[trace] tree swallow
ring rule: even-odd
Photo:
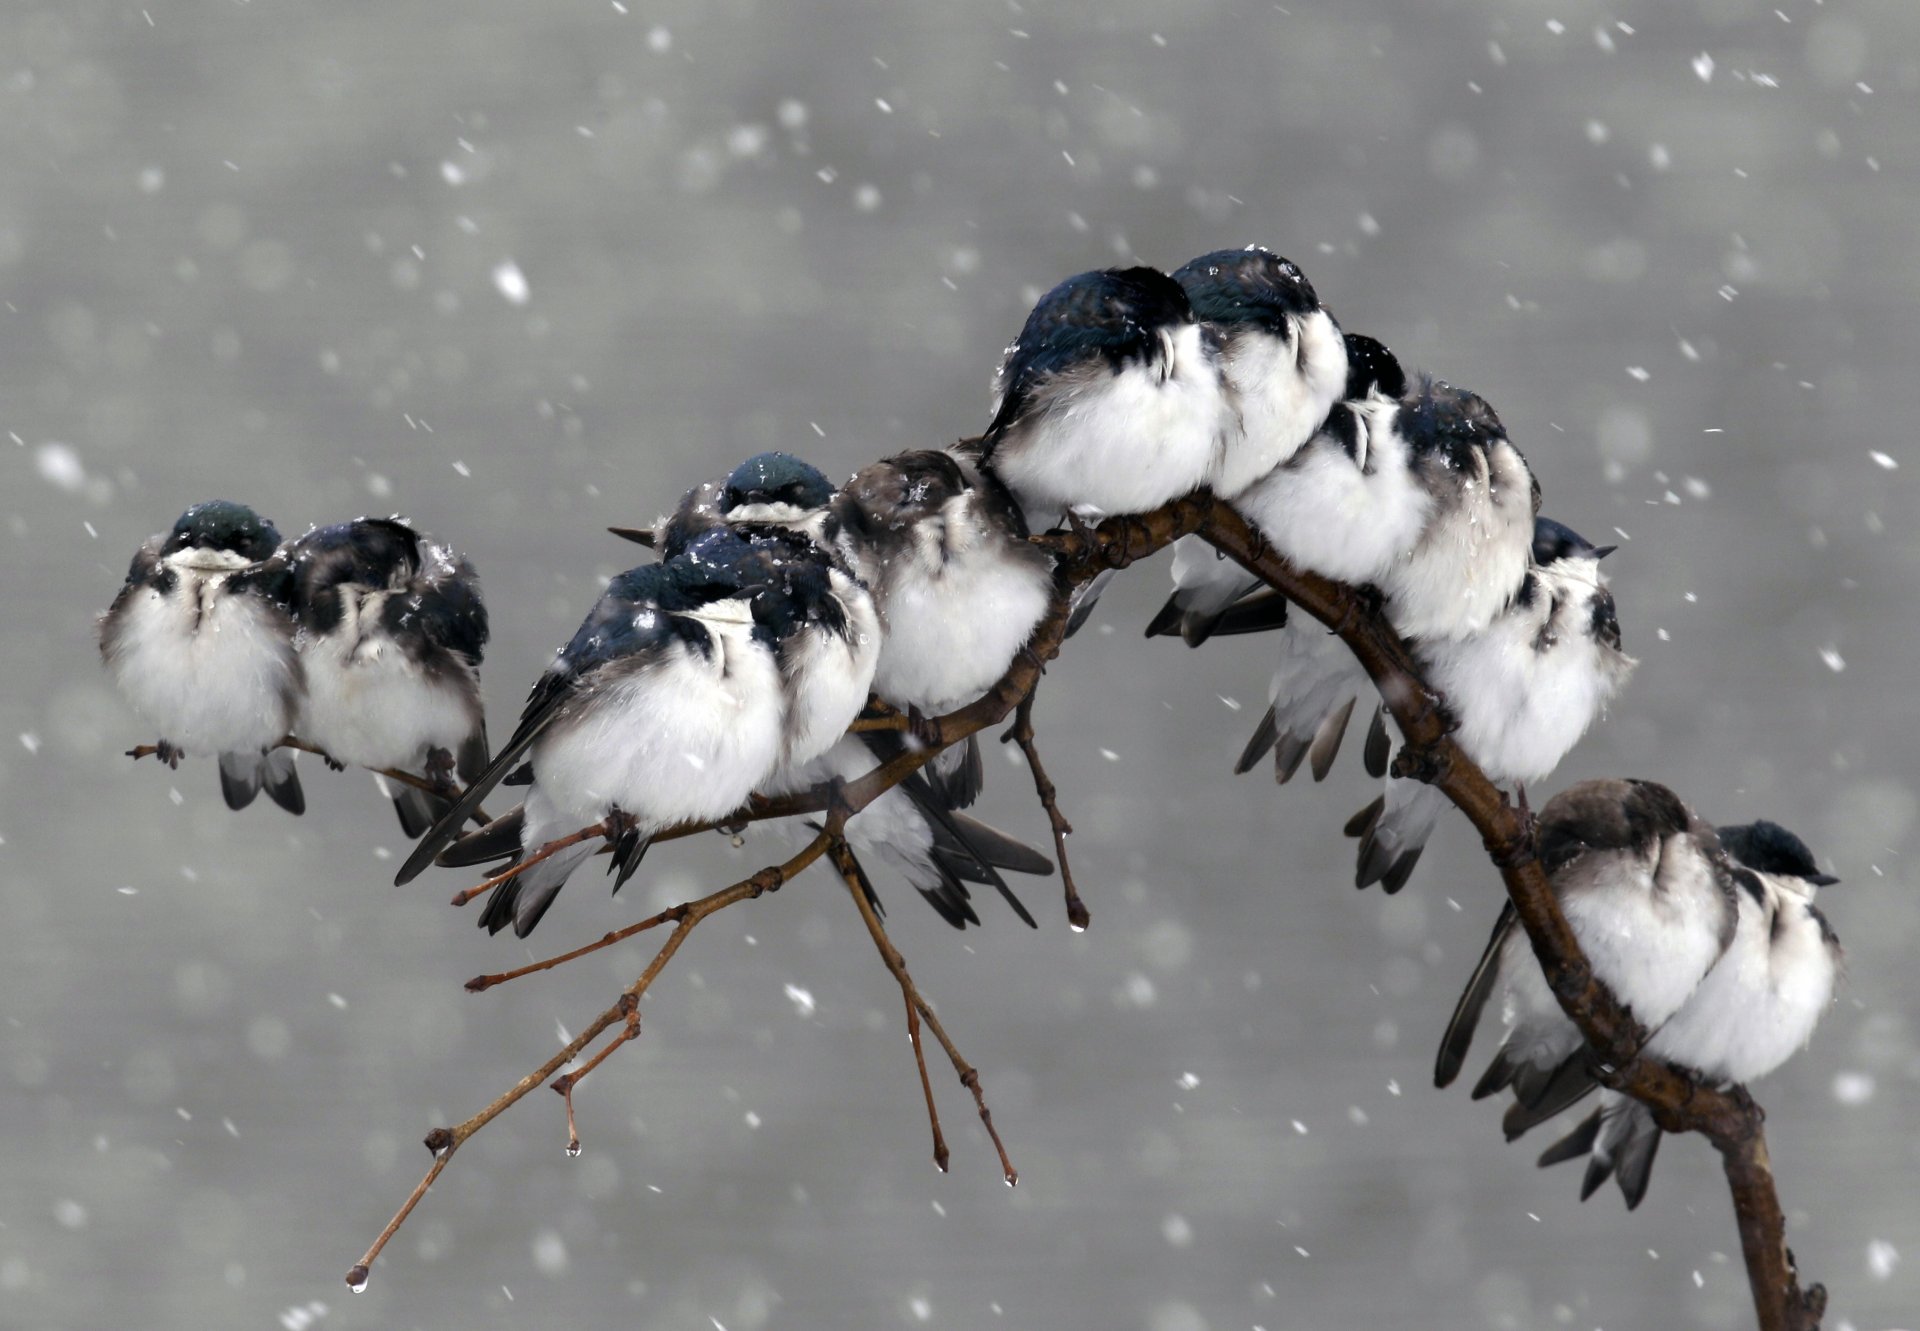
[[[1218,358],[1228,395],[1229,424],[1209,484],[1216,495],[1229,500],[1291,457],[1320,426],[1335,403],[1345,396],[1349,367],[1345,337],[1295,264],[1261,247],[1213,252],[1190,261],[1171,275],[1184,291],[1195,314],[1219,346]]]
[[[1052,527],[1069,508],[1087,514],[1127,514],[1148,511],[1207,484],[1218,470],[1232,413],[1214,336],[1200,325],[1180,284],[1151,267],[1087,272],[1066,280],[1042,297],[1004,358],[996,379],[996,407],[980,446],[987,465],[1014,493],[1034,530]]]
[[[801,458],[782,452],[766,452],[749,457],[721,480],[704,482],[688,490],[673,513],[657,520],[652,528],[610,527],[613,534],[661,549],[662,557],[671,557],[699,535],[716,527],[741,525],[759,528],[786,528],[800,531],[825,548],[831,545],[830,535],[825,529],[835,488],[824,474]]]
[[[1805,843],[1779,824],[1765,821],[1719,829],[1719,842],[1732,861],[1738,916],[1732,944],[1678,1011],[1649,1037],[1647,1053],[1692,1071],[1708,1084],[1748,1083],[1773,1071],[1806,1044],[1833,998],[1843,959],[1838,939],[1813,901],[1817,889],[1838,881],[1819,871]],[[1643,1198],[1662,1133],[1645,1104],[1605,1090],[1598,1109],[1539,1158],[1543,1167],[1584,1156],[1589,1159],[1581,1194],[1583,1201],[1613,1175],[1630,1210]]]
[[[884,630],[873,689],[885,702],[914,714],[937,716],[976,700],[1003,676],[1048,609],[1054,584],[1050,557],[1028,541],[1020,513],[1003,486],[968,460],[946,452],[923,450],[903,453],[865,467],[848,481],[833,502],[840,549],[872,592]],[[977,796],[982,770],[978,747],[971,737],[939,756],[924,770],[952,807],[966,807]]]
[[[291,731],[304,685],[287,603],[284,570],[269,561],[281,540],[274,526],[243,505],[217,500],[194,505],[165,533],[150,537],[134,556],[124,585],[100,621],[100,648],[106,667],[134,709],[160,732],[156,752],[171,767],[190,751],[217,754],[223,795],[230,809],[245,808],[263,787],[278,805],[297,815],[306,807],[291,753],[275,746]]]
[[[1378,547],[1355,558],[1344,549],[1355,533],[1334,531],[1328,518],[1287,502],[1298,482],[1286,473],[1301,472],[1321,498],[1340,497],[1347,513],[1366,519],[1369,458],[1351,457],[1348,463],[1328,466],[1347,452],[1349,436],[1355,449],[1362,447],[1355,414],[1396,400],[1405,393],[1405,376],[1395,356],[1376,340],[1356,333],[1342,337],[1343,397],[1328,408],[1307,439],[1235,495],[1235,506],[1282,555],[1304,568],[1340,578],[1324,565],[1328,557],[1346,573],[1359,575],[1356,586],[1369,580],[1390,554]],[[1260,593],[1260,581],[1193,535],[1175,541],[1173,563],[1174,593],[1148,626],[1147,637],[1178,632],[1191,647],[1205,641],[1242,597]],[[1285,616],[1269,607],[1266,616],[1242,620],[1239,632],[1280,626]],[[1294,539],[1272,537],[1265,528],[1277,522],[1293,523]],[[1377,492],[1384,488],[1378,480],[1370,482]],[[1311,444],[1313,456],[1301,456]]]
[[[1527,568],[1538,495],[1531,473],[1484,400],[1426,376],[1406,387],[1398,365],[1384,348],[1349,337],[1352,370],[1348,398],[1332,409],[1323,428],[1287,461],[1236,498],[1235,506],[1274,548],[1296,565],[1355,586],[1375,585],[1385,597],[1385,614],[1398,632],[1408,638],[1449,638],[1482,631],[1518,590]]]
[[[606,820],[625,825],[615,835],[616,890],[637,865],[652,834],[679,822],[718,819],[738,809],[772,775],[791,743],[778,648],[783,639],[802,628],[818,583],[796,578],[790,595],[765,595],[764,559],[745,542],[727,531],[699,537],[678,558],[618,575],[534,687],[515,733],[459,801],[422,839],[395,879],[409,882],[444,848],[485,794],[525,762],[530,786],[522,806],[450,847],[445,862],[465,865],[516,853],[527,854],[582,827]],[[583,842],[535,865],[496,889],[479,923],[495,932],[510,923],[522,938],[534,928],[571,872],[593,849]]]
[[[478,672],[488,634],[488,617],[472,565],[446,547],[428,542],[402,520],[364,518],[315,529],[291,543],[281,554],[291,571],[296,634],[308,685],[296,730],[338,764],[406,771],[447,784],[453,771],[470,781],[487,765],[487,741]],[[402,829],[409,838],[421,836],[447,809],[449,800],[403,785],[392,796]]]
[[[1604,553],[1558,522],[1540,520],[1534,550],[1550,560],[1527,573],[1512,600],[1484,631],[1465,636],[1412,643],[1427,682],[1444,697],[1457,727],[1453,738],[1492,781],[1524,785],[1544,780],[1622,688],[1637,663],[1623,652],[1615,604],[1597,565]],[[1361,837],[1356,885],[1380,882],[1390,893],[1405,885],[1446,800],[1438,790],[1421,782],[1390,778],[1386,793],[1349,823],[1349,834]]]
[[[1664,786],[1634,779],[1581,782],[1552,799],[1539,814],[1537,850],[1559,903],[1596,974],[1645,1029],[1657,1032],[1688,1002],[1734,941],[1740,891],[1714,832]],[[1446,1031],[1436,1062],[1435,1085],[1444,1088],[1459,1075],[1482,1011],[1495,992],[1501,994],[1506,1038],[1472,1093],[1477,1100],[1511,1087],[1516,1098],[1503,1121],[1509,1140],[1579,1099],[1593,1085],[1580,1033],[1557,1004],[1511,903],[1506,904]]]

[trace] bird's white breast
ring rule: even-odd
[[[113,677],[134,708],[166,738],[186,750],[206,754],[251,751],[271,747],[291,730],[293,700],[299,688],[300,670],[285,619],[277,609],[254,596],[229,594],[224,585],[229,572],[175,563],[176,583],[169,595],[147,587],[134,592],[125,605],[108,664]]]

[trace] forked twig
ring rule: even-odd
[[[935,1164],[944,1172],[947,1168],[947,1150],[940,1129],[920,1044],[919,1031],[912,1019],[916,1012],[944,1048],[960,1081],[973,1095],[980,1118],[997,1152],[1007,1186],[1016,1186],[1019,1176],[994,1125],[981,1088],[978,1072],[963,1058],[913,980],[902,957],[884,929],[866,891],[865,874],[849,845],[837,837],[828,852],[847,886],[882,959],[900,987],[909,1010],[909,1033],[916,1055],[935,1142]]]
[[[716,911],[775,890],[817,860],[827,849],[831,834],[824,830],[784,864],[767,868],[726,888],[692,902],[636,981],[565,1046],[477,1113],[451,1128],[436,1128],[426,1139],[435,1156],[434,1164],[358,1263],[348,1271],[347,1282],[356,1292],[365,1289],[371,1266],[460,1146],[508,1108],[558,1073],[606,1030],[637,1012],[637,1005],[695,927]],[[625,1038],[611,1044],[610,1049],[628,1043]],[[573,1074],[575,1082],[585,1072]]]
[[[577,1157],[581,1152],[581,1144],[575,1121],[573,1091],[578,1084],[624,1043],[638,1038],[641,1033],[640,1018],[637,998],[623,993],[621,1003],[625,1011],[625,1025],[623,1030],[584,1065],[573,1072],[561,1075],[551,1083],[551,1089],[563,1096],[565,1105],[568,1139],[566,1150],[569,1157]]]

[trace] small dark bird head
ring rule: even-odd
[[[1402,399],[1398,425],[1416,455],[1443,456],[1451,467],[1463,468],[1469,465],[1473,451],[1485,452],[1505,438],[1505,431],[1491,406],[1477,395],[1424,375]]]
[[[790,454],[775,451],[757,454],[741,463],[725,479],[721,501],[722,511],[729,511],[747,505],[789,505],[798,510],[809,511],[824,507],[834,496],[834,487],[824,474],[807,462]]]
[[[1723,848],[1737,863],[1758,872],[1799,878],[1815,886],[1831,886],[1839,881],[1836,877],[1820,872],[1810,849],[1799,837],[1779,824],[1764,819],[1750,824],[1718,828],[1718,837]]]
[[[997,377],[999,407],[984,437],[988,453],[1001,434],[1026,414],[1033,390],[1061,371],[1079,371],[1102,362],[1115,373],[1134,363],[1154,364],[1166,352],[1161,332],[1196,322],[1194,312],[1180,284],[1154,268],[1136,267],[1093,271],[1070,277],[1045,294],[1030,312],[1017,340],[1010,346]]]
[[[690,609],[714,601],[741,595],[763,582],[767,574],[751,540],[725,527],[703,532],[661,566],[665,579],[660,591],[661,604],[671,609]]]
[[[232,501],[214,500],[197,504],[187,509],[175,523],[164,546],[163,555],[191,549],[207,549],[232,553],[252,562],[267,559],[281,543],[280,535],[272,523],[262,518],[249,507]]]
[[[1532,558],[1534,565],[1545,566],[1569,558],[1600,560],[1615,550],[1616,546],[1595,547],[1585,538],[1565,525],[1549,518],[1535,517]]]
[[[1256,245],[1242,250],[1220,250],[1198,257],[1181,266],[1171,275],[1184,291],[1197,319],[1219,325],[1250,325],[1287,340],[1293,336],[1290,322],[1319,308],[1318,296],[1299,268],[1290,261]]]
[[[946,452],[935,450],[912,450],[871,464],[854,474],[836,498],[834,508],[843,528],[855,541],[870,544],[903,539],[908,528],[919,519],[939,513],[950,502],[970,489],[967,477],[959,462]]]
[[[1396,399],[1404,397],[1407,387],[1405,374],[1398,360],[1388,348],[1376,339],[1361,334],[1347,333],[1345,337],[1349,364],[1348,381],[1344,396],[1348,400],[1360,400],[1373,393]]]

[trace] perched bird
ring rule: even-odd
[[[134,555],[125,584],[100,621],[100,649],[107,669],[134,709],[160,732],[155,752],[172,767],[186,751],[217,754],[223,796],[231,809],[245,808],[263,787],[278,805],[297,815],[304,811],[304,798],[290,752],[276,747],[292,728],[305,683],[287,607],[284,570],[269,562],[281,539],[275,527],[244,505],[218,499],[189,507],[169,532],[150,537]]]
[[[678,558],[618,575],[534,687],[516,731],[458,802],[422,839],[395,879],[405,884],[446,847],[446,864],[473,864],[518,853],[524,856],[584,826],[610,821],[620,885],[637,865],[651,835],[678,822],[721,818],[742,806],[789,752],[788,703],[777,649],[784,640],[805,628],[822,582],[796,578],[789,595],[766,595],[763,557],[731,532],[714,532],[695,540]],[[533,865],[496,889],[480,922],[495,933],[510,922],[522,938],[534,928],[573,869],[593,848],[582,842]],[[529,788],[521,807],[448,847],[480,799],[524,762]]]
[[[780,758],[769,783],[786,785],[840,741],[867,704],[883,642],[875,600],[835,551],[821,548],[799,530],[734,526],[730,532],[698,537],[684,553],[737,560],[759,599],[773,603],[759,610],[761,617],[782,628],[774,643],[785,696],[784,735]]]
[[[664,557],[671,557],[697,536],[716,527],[742,525],[758,528],[786,528],[800,531],[825,548],[832,543],[826,529],[834,487],[823,473],[799,457],[781,452],[763,452],[747,459],[721,480],[704,482],[686,491],[673,513],[658,519],[652,528],[611,527],[612,533],[659,549]]]
[[[1693,997],[1735,939],[1740,890],[1714,832],[1665,786],[1635,779],[1579,782],[1542,808],[1536,829],[1539,857],[1562,909],[1595,973],[1647,1031],[1659,1030]],[[1485,951],[1454,1012],[1436,1058],[1435,1085],[1444,1088],[1457,1077],[1488,999],[1500,993],[1506,1038],[1472,1093],[1478,1099],[1511,1088],[1516,1096],[1503,1121],[1509,1140],[1581,1098],[1592,1086],[1581,1035],[1554,998],[1510,902],[1503,907]]]
[[[1838,880],[1818,870],[1810,851],[1797,836],[1774,822],[1720,828],[1719,842],[1734,864],[1738,916],[1732,944],[1678,1011],[1650,1035],[1646,1053],[1692,1071],[1709,1084],[1747,1083],[1773,1071],[1807,1043],[1833,997],[1843,959],[1839,941],[1813,900],[1817,890]],[[1542,1167],[1585,1156],[1588,1162],[1581,1194],[1583,1201],[1613,1175],[1630,1210],[1643,1198],[1662,1133],[1645,1104],[1603,1089],[1599,1106],[1572,1132],[1540,1156]]]
[[[1141,513],[1199,488],[1216,475],[1232,414],[1216,341],[1199,323],[1180,284],[1151,267],[1086,272],[1066,280],[1041,297],[1006,354],[996,378],[995,410],[979,447],[986,464],[1014,493],[1034,531],[1056,526],[1067,509],[1084,515]]]
[[[1460,748],[1495,782],[1535,783],[1546,778],[1621,689],[1637,663],[1624,653],[1615,604],[1597,565],[1604,553],[1558,522],[1539,521],[1537,551],[1548,560],[1529,571],[1511,602],[1483,631],[1465,637],[1413,642],[1427,684],[1446,698]],[[1385,793],[1349,822],[1347,833],[1361,838],[1355,883],[1363,887],[1379,881],[1390,893],[1405,885],[1445,802],[1440,791],[1422,782],[1390,778]]]
[[[804,718],[838,715],[833,706],[809,706],[801,679],[815,677],[828,692],[870,680],[885,640],[872,599],[846,559],[851,547],[837,540],[841,520],[832,505],[835,489],[815,467],[787,453],[762,453],[746,460],[724,479],[690,489],[674,513],[648,532],[668,555],[678,552],[696,534],[723,525],[796,558],[803,552],[791,539],[804,536],[827,565],[831,593],[820,605],[838,604],[847,629],[837,644],[825,635],[798,634],[782,652],[783,675],[789,684],[789,731],[804,728]],[[848,841],[862,861],[894,863],[941,916],[957,927],[980,922],[968,900],[967,881],[990,884],[1006,895],[1016,912],[1033,922],[998,871],[1050,873],[1052,863],[1038,852],[953,810],[921,774],[884,794],[848,822]],[[840,736],[841,723],[825,753],[797,752],[790,742],[787,757],[756,793],[770,797],[795,793],[835,779],[851,782],[875,767],[874,748],[886,749],[888,737]],[[816,740],[827,738],[833,721],[815,721]],[[863,684],[855,708],[867,698]]]
[[[1373,585],[1383,594],[1386,617],[1404,638],[1441,639],[1482,632],[1518,591],[1527,568],[1539,492],[1524,461],[1483,399],[1425,376],[1406,386],[1397,361],[1376,343],[1354,352],[1358,337],[1347,339],[1353,363],[1347,398],[1333,408],[1321,430],[1288,460],[1237,497],[1234,505],[1278,552],[1298,566],[1356,586]]]
[[[338,764],[407,771],[443,785],[447,798],[402,784],[392,795],[401,826],[410,839],[421,835],[449,808],[452,772],[470,781],[487,766],[487,740],[478,673],[488,635],[488,619],[473,566],[446,547],[429,542],[402,520],[364,518],[315,529],[288,545],[280,556],[290,569],[299,650],[308,683],[296,730]]]
[[[1293,263],[1258,246],[1212,252],[1188,262],[1171,274],[1186,294],[1195,316],[1219,346],[1218,360],[1228,395],[1229,422],[1208,484],[1217,496],[1230,499],[1286,461],[1320,427],[1332,406],[1345,395],[1349,372],[1347,344],[1338,324],[1322,306],[1312,286]]]
[[[872,688],[881,699],[914,715],[937,716],[974,701],[1002,677],[1048,610],[1053,590],[1052,560],[1027,540],[1020,514],[1004,487],[968,459],[938,450],[901,453],[860,470],[843,487],[833,502],[839,548],[873,594],[884,632]],[[967,807],[977,795],[983,771],[977,744],[970,738],[941,754],[925,770],[950,807]]]

